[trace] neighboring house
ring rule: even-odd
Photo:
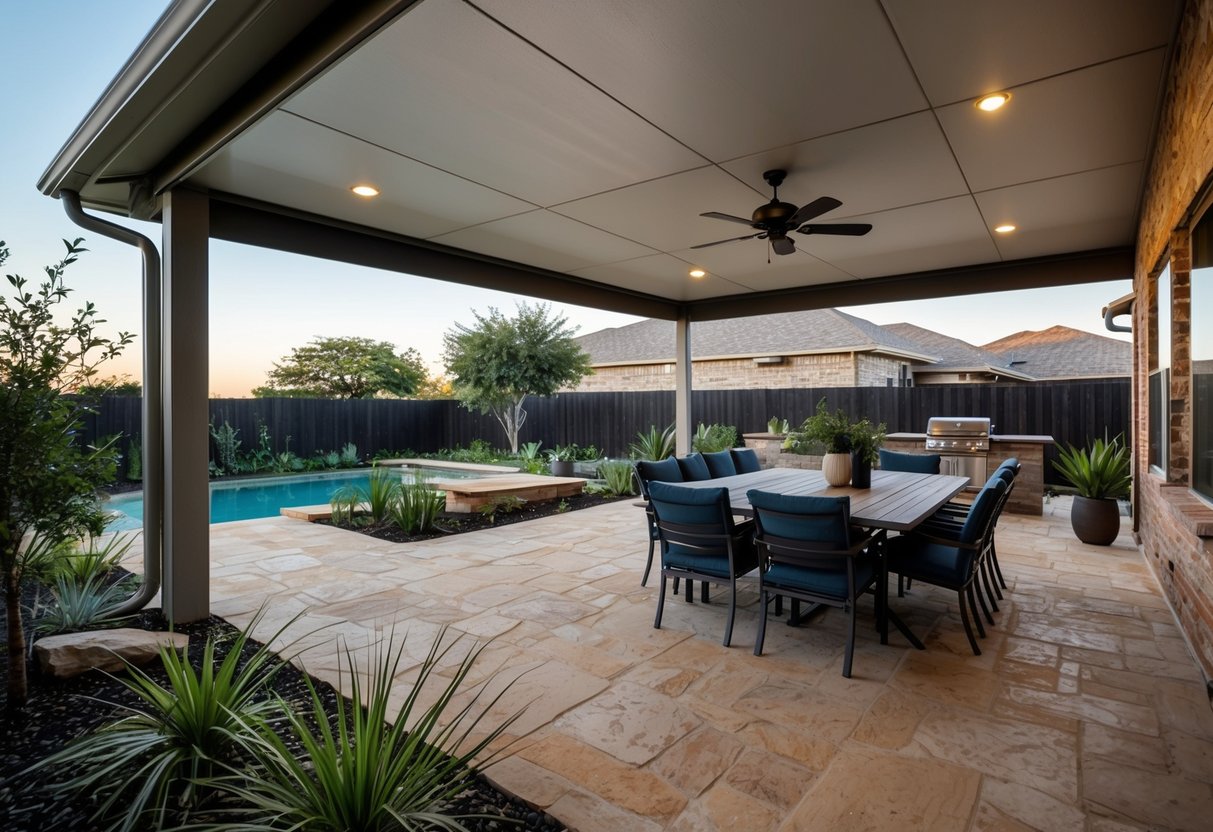
[[[1059,325],[1039,332],[1023,331],[982,347],[905,322],[881,326],[832,308],[691,324],[693,388],[698,389],[773,389],[799,387],[877,386],[1010,382],[1089,378],[1130,377],[1132,344]],[[575,339],[590,356],[594,372],[575,389],[581,392],[675,390],[674,322],[650,319],[631,325],[594,332]]]
[[[1132,373],[1132,343],[1059,325],[1040,331],[1022,331],[984,345],[982,349],[1000,356],[1006,365],[1040,380],[1055,380],[1105,378],[1129,378]]]
[[[722,320],[699,322],[691,324],[692,382],[694,389],[724,389],[902,385],[909,379],[912,363],[934,361],[935,357],[883,327],[834,309],[819,309]],[[671,321],[651,319],[629,325],[591,333],[576,339],[591,358],[594,373],[582,380],[577,392],[675,390],[675,324]]]
[[[1035,381],[1035,377],[1019,367],[1010,365],[1003,356],[961,340],[905,322],[882,326],[883,328],[914,344],[923,352],[938,357],[934,363],[917,364],[911,367],[914,385],[969,383],[987,383],[1003,381]]]

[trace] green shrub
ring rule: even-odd
[[[347,526],[354,524],[363,496],[361,490],[355,486],[347,485],[336,490],[330,498],[330,520],[334,525]]]
[[[233,427],[225,420],[221,427],[216,428],[213,422],[210,423],[210,432],[216,448],[216,458],[214,462],[221,474],[234,474],[240,470],[240,463],[238,457],[238,452],[242,443],[238,437],[239,431]]]
[[[353,442],[345,444],[339,453],[338,464],[341,467],[355,467],[360,464],[360,460],[356,446]]]
[[[737,432],[735,427],[719,424],[704,425],[700,423],[692,440],[692,450],[702,453],[713,453],[733,448],[737,443]]]
[[[505,514],[520,510],[526,504],[526,500],[516,495],[508,494],[502,494],[495,496],[487,502],[477,507],[477,511],[483,516],[489,520],[490,524],[494,523],[498,512]]]
[[[123,619],[114,617],[113,612],[127,599],[128,591],[121,583],[106,584],[104,575],[93,575],[81,583],[69,577],[59,575],[52,589],[53,602],[47,611],[35,622],[35,630],[44,635],[79,631],[116,624]]]
[[[387,516],[390,506],[398,497],[401,487],[401,477],[398,470],[380,467],[376,467],[370,473],[368,487],[364,492],[360,491],[360,500],[366,503],[372,520],[376,523],[382,522]]]
[[[389,506],[387,513],[387,518],[406,534],[423,534],[434,530],[435,522],[445,507],[445,493],[434,490],[423,472],[415,471],[412,480],[401,483],[398,493]]]
[[[72,581],[78,585],[82,585],[97,577],[103,578],[109,575],[125,556],[134,542],[134,537],[126,535],[114,535],[99,546],[95,537],[89,537],[86,548],[81,550],[70,544],[61,551],[54,566],[54,577],[62,577]]]
[[[130,439],[128,443],[127,456],[126,477],[127,481],[138,482],[142,480],[142,451],[141,436],[135,433]]]

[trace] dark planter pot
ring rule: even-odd
[[[1114,499],[1098,499],[1075,496],[1071,513],[1072,530],[1081,542],[1094,545],[1111,545],[1118,535],[1120,526],[1120,515],[1118,502]]]
[[[858,489],[866,489],[871,487],[871,475],[872,471],[871,464],[861,455],[853,452],[851,455],[851,486]]]
[[[574,461],[553,461],[550,463],[551,475],[561,477],[570,477],[574,476]]]

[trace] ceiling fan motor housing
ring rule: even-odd
[[[798,206],[784,202],[774,200],[757,208],[752,215],[752,221],[755,226],[768,228],[782,226],[797,211]]]

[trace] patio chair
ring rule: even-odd
[[[695,452],[676,459],[683,475],[683,481],[694,482],[713,478],[702,453]]]
[[[734,523],[727,488],[688,488],[664,482],[651,482],[650,495],[660,537],[661,565],[661,581],[654,627],[660,628],[664,606],[667,578],[686,579],[686,601],[693,602],[693,580],[702,581],[705,589],[708,583],[727,584],[730,590],[729,609],[723,644],[730,646],[737,601],[737,578],[758,568],[758,560],[754,546],[752,522]]]
[[[818,497],[781,495],[752,489],[747,495],[755,511],[756,543],[761,563],[759,585],[761,614],[754,655],[761,655],[766,629],[768,594],[793,598],[792,623],[797,621],[799,601],[841,608],[848,616],[848,633],[842,676],[850,678],[854,648],[857,599],[870,589],[877,594],[878,619],[883,627],[883,603],[878,585],[881,574],[878,551],[884,540],[884,531],[857,535],[850,523],[850,497]]]
[[[754,473],[762,470],[761,462],[755,450],[747,448],[733,448],[731,450],[737,474]]]
[[[649,536],[649,544],[646,563],[642,579],[642,586],[646,586],[651,569],[656,544],[659,538],[658,532],[649,497],[648,486],[650,482],[684,482],[681,470],[676,459],[670,457],[660,461],[639,460],[635,464],[635,473],[640,489],[641,494],[646,504],[645,510]],[[676,583],[674,592],[678,592]]]
[[[916,531],[890,539],[887,544],[889,570],[902,576],[957,592],[962,622],[970,645],[975,655],[981,655],[969,618],[969,610],[973,611],[978,632],[984,639],[985,629],[977,612],[978,604],[974,588],[982,552],[992,531],[995,509],[1007,487],[1006,481],[999,477],[992,477],[976,498],[963,525],[955,537],[943,538]]]
[[[703,454],[703,458],[707,465],[711,478],[734,476],[738,473],[731,451],[727,449],[719,452]]]
[[[940,454],[899,452],[880,448],[879,453],[879,470],[914,473],[933,474],[940,474]]]

